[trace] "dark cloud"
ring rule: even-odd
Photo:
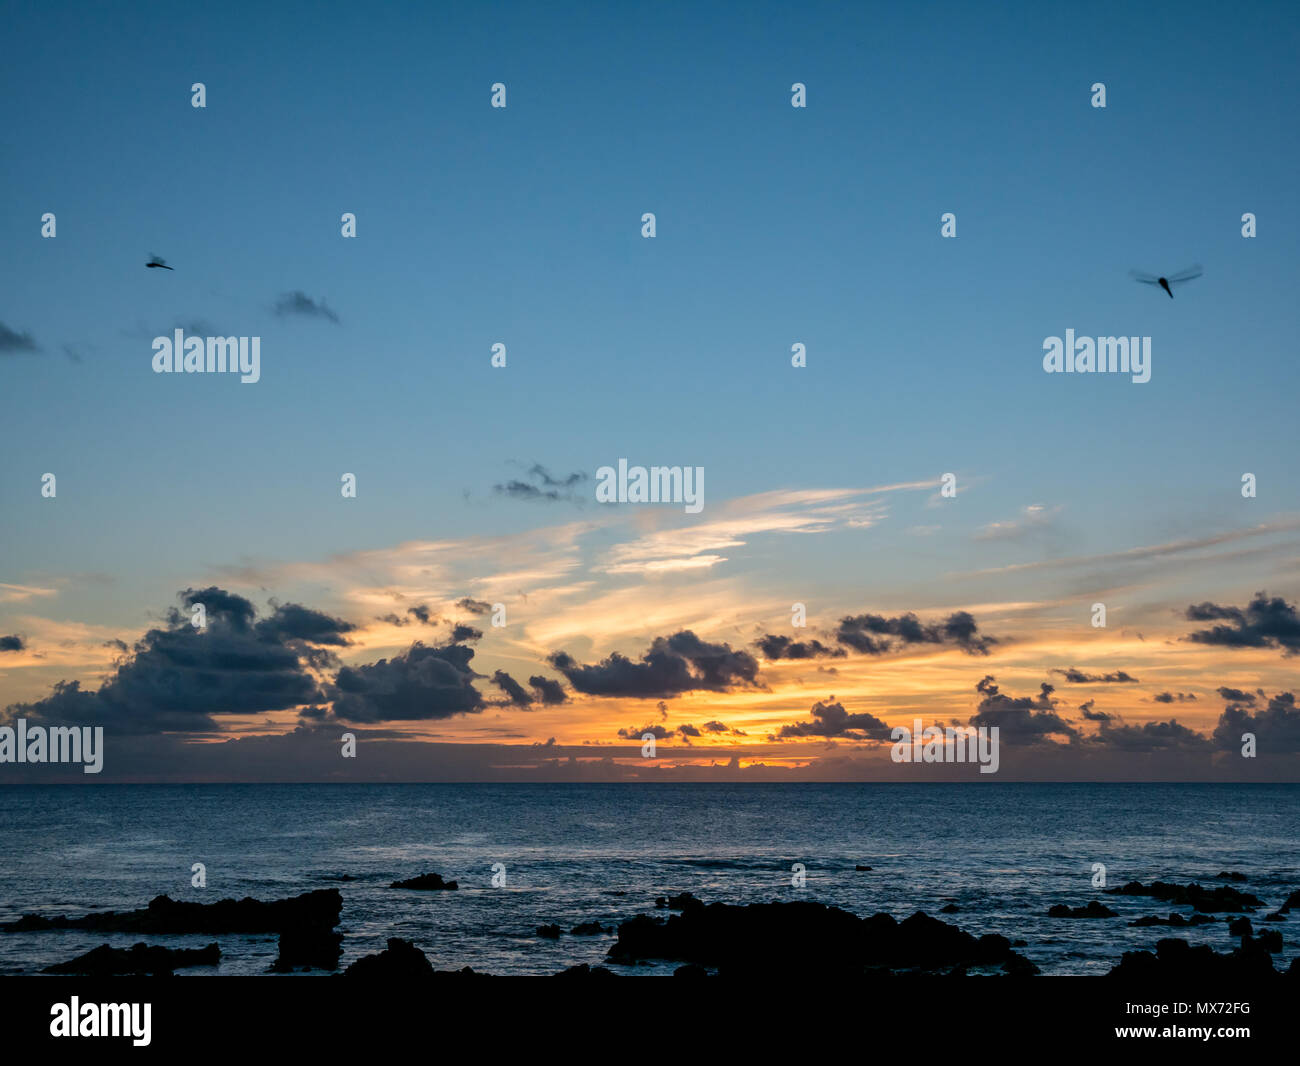
[[[1113,717],[1106,712],[1095,710],[1095,700],[1089,700],[1080,705],[1078,709],[1086,720],[1102,722],[1111,721]]]
[[[554,477],[542,464],[534,463],[526,472],[523,479],[513,479],[503,484],[496,484],[493,489],[494,493],[516,499],[559,501],[574,501],[579,498],[574,491],[577,486],[587,480],[587,474],[576,472],[560,477]]]
[[[484,635],[481,631],[472,626],[464,624],[457,624],[453,626],[452,639],[453,643],[476,640],[480,639]]]
[[[781,635],[767,634],[754,643],[766,659],[773,661],[784,659],[795,660],[810,659],[822,657],[843,657],[848,654],[844,649],[832,647],[823,644],[818,640],[811,638],[798,642],[794,638]]]
[[[30,333],[24,332],[17,332],[7,327],[4,323],[0,323],[0,354],[35,353],[41,350]]]
[[[772,739],[807,737],[841,737],[854,740],[884,740],[890,738],[890,726],[869,713],[850,713],[832,696],[828,701],[818,702],[810,709],[811,720],[791,723],[782,726]]]
[[[1289,657],[1300,653],[1300,615],[1295,607],[1280,597],[1269,597],[1262,591],[1257,593],[1246,607],[1222,606],[1209,602],[1188,606],[1185,617],[1190,621],[1220,621],[1228,623],[1193,632],[1186,639],[1198,643],[1228,647],[1277,648]]]
[[[466,597],[458,601],[456,606],[473,614],[479,615],[488,613],[492,610],[492,605],[484,601],[479,601]]]
[[[701,730],[693,725],[689,724],[684,724],[677,727],[679,733],[687,737],[693,737],[697,738],[701,736]]]
[[[301,291],[296,290],[281,295],[272,309],[279,316],[298,315],[323,318],[337,325],[340,321],[335,312],[328,308],[323,300],[318,303]]]
[[[537,696],[544,705],[558,705],[567,702],[567,696],[561,683],[541,675],[534,675],[529,677],[529,683],[536,692]]]
[[[987,655],[991,647],[999,642],[997,638],[979,635],[977,623],[969,612],[954,612],[941,623],[923,623],[911,612],[893,618],[871,614],[843,617],[836,632],[836,640],[863,654],[880,655],[892,650],[896,645],[943,644],[955,646],[972,655]]]
[[[492,682],[504,692],[510,704],[521,707],[529,707],[533,702],[533,697],[516,681],[505,671],[499,669],[492,675]]]
[[[22,637],[18,635],[8,635],[4,636],[0,636],[0,652],[15,652],[24,650],[26,645]]]
[[[327,694],[333,702],[335,716],[344,721],[362,723],[446,719],[457,715],[480,712],[487,703],[472,683],[479,675],[469,665],[475,654],[474,649],[462,644],[431,648],[416,640],[404,653],[370,664],[340,669]]]
[[[1153,698],[1156,702],[1168,704],[1176,702],[1194,702],[1198,699],[1195,694],[1187,693],[1175,693],[1166,691],[1157,694]]]
[[[1098,733],[1084,740],[1085,744],[1132,752],[1173,751],[1201,751],[1210,749],[1210,741],[1202,734],[1180,724],[1175,719],[1165,722],[1148,722],[1141,725],[1118,724],[1112,721],[1102,722]]]
[[[1243,733],[1254,733],[1256,740],[1256,749],[1259,754],[1300,754],[1300,709],[1297,705],[1295,694],[1287,691],[1270,698],[1265,708],[1257,709],[1237,703],[1230,704],[1221,715],[1213,734],[1213,741],[1217,747],[1227,750],[1240,750]]]
[[[741,687],[757,687],[758,663],[748,652],[732,649],[728,644],[703,642],[692,631],[684,630],[665,638],[657,637],[638,663],[616,652],[597,664],[581,665],[565,652],[554,653],[549,658],[550,664],[566,677],[576,691],[589,695],[651,698],[668,697],[695,690],[722,692]]]
[[[1137,683],[1138,679],[1131,676],[1122,670],[1107,674],[1089,674],[1076,668],[1072,667],[1067,669],[1053,668],[1048,672],[1063,676],[1068,683],[1075,684],[1106,683]]]
[[[658,740],[668,739],[674,735],[674,731],[659,724],[650,724],[637,729],[632,727],[618,730],[617,735],[626,740],[641,741],[646,734],[650,734]]]
[[[1041,684],[1038,696],[1012,697],[1001,692],[992,675],[986,675],[975,688],[983,697],[969,723],[977,727],[998,727],[1000,740],[1005,743],[1038,743],[1053,735],[1075,738],[1080,733],[1056,712],[1056,701],[1052,696],[1055,687],[1046,682]]]
[[[1232,703],[1246,703],[1253,704],[1256,700],[1256,694],[1233,688],[1224,686],[1217,689],[1217,693],[1227,702]]]
[[[216,715],[253,714],[294,708],[321,699],[320,687],[306,668],[328,661],[329,653],[318,645],[341,643],[347,624],[295,605],[277,606],[269,617],[256,621],[256,609],[249,600],[220,588],[186,589],[179,597],[182,607],[168,609],[164,626],[149,630],[97,691],[86,690],[76,681],[58,683],[48,698],[8,708],[12,715],[78,725],[102,725],[112,733],[148,733],[162,731],[216,731]],[[192,625],[193,606],[203,604],[207,624],[200,629]]]

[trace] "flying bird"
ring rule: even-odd
[[[1189,281],[1201,276],[1203,271],[1200,265],[1194,265],[1182,271],[1168,276],[1156,276],[1135,270],[1131,272],[1131,276],[1139,282],[1159,286],[1173,299],[1173,294],[1171,286]]]
[[[147,268],[159,268],[171,270],[175,269],[167,265],[164,259],[156,256],[151,256],[149,262],[145,264]]]

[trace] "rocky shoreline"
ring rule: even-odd
[[[885,912],[865,917],[823,903],[803,900],[750,904],[707,903],[686,892],[656,897],[653,913],[635,913],[613,926],[582,921],[566,934],[575,937],[614,935],[603,965],[580,964],[554,976],[617,977],[613,967],[631,968],[651,962],[676,963],[675,976],[783,977],[794,969],[809,968],[823,977],[879,977],[909,974],[957,976],[1034,976],[1040,969],[1016,948],[1027,944],[992,932],[978,935],[919,911],[900,921]],[[72,930],[149,935],[276,934],[280,951],[269,972],[338,973],[344,935],[338,931],[344,900],[337,887],[277,900],[225,899],[209,904],[176,901],[162,894],[139,910],[94,912],[80,917],[28,915],[0,925],[0,934]],[[1284,948],[1283,932],[1275,928],[1257,931],[1249,916],[1269,905],[1252,893],[1232,886],[1133,882],[1103,891],[1108,896],[1142,897],[1191,911],[1141,917],[1126,926],[1192,927],[1226,921],[1239,946],[1223,953],[1176,938],[1159,938],[1151,951],[1126,951],[1108,973],[1121,978],[1163,979],[1300,977],[1300,956],[1283,971],[1271,958]],[[219,965],[220,944],[177,949],[140,942],[127,949],[103,944],[74,958],[44,967],[41,973],[71,975],[169,975],[180,969]],[[488,976],[469,968],[439,972],[415,943],[393,936],[383,951],[361,957],[341,972],[343,976],[396,982],[418,978]],[[1095,898],[1080,905],[1056,904],[1046,912],[1049,918],[1094,923],[1121,920],[1119,913]],[[457,883],[432,872],[390,883],[393,890],[455,891]],[[1256,921],[1280,923],[1300,904],[1299,889]],[[557,923],[537,927],[538,938],[556,940],[566,933]],[[1220,878],[1240,882],[1245,876],[1223,874]]]

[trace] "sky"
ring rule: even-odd
[[[1300,17],[1292,4],[1005,5],[674,4],[222,5],[220,10],[11,3],[0,91],[0,718],[106,726],[105,780],[914,780],[923,773],[971,778],[972,768],[899,766],[884,739],[894,724],[1000,724],[1003,779],[1299,780],[1300,553],[1295,361]],[[619,463],[703,468],[704,506],[597,502],[598,470]],[[260,376],[155,373],[153,339],[185,335],[259,337]],[[1044,342],[1066,335],[1150,337],[1151,376],[1045,373]],[[1166,273],[1204,266],[1172,299],[1129,272]],[[0,765],[0,780],[53,780],[68,768]],[[357,759],[339,757],[345,730],[361,739]],[[660,734],[654,759],[640,754],[646,728]],[[1257,734],[1257,758],[1240,756],[1242,732]]]

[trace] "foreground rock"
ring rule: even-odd
[[[1095,900],[1090,900],[1086,905],[1076,908],[1072,908],[1064,904],[1053,905],[1048,912],[1048,916],[1054,918],[1071,918],[1084,919],[1117,917],[1117,913]]]
[[[402,982],[431,978],[485,976],[477,974],[469,966],[457,971],[436,971],[423,952],[410,942],[399,938],[388,938],[386,948],[383,952],[362,957],[347,967],[342,976],[357,977],[388,982]]]
[[[419,890],[458,890],[458,884],[455,880],[445,882],[438,873],[430,873],[405,880],[393,881],[389,887],[396,888]]]
[[[105,944],[69,961],[45,967],[42,973],[96,976],[131,975],[168,975],[178,968],[218,965],[220,957],[219,945],[215,942],[199,949],[175,949],[138,943],[128,949],[115,948]]]
[[[599,966],[593,966],[583,963],[568,968],[554,975],[556,977],[576,977],[607,978],[619,976],[607,968]]]
[[[793,963],[821,977],[887,973],[900,970],[943,971],[967,967],[1000,967],[1008,973],[1037,973],[1037,967],[1011,949],[1009,940],[997,934],[978,937],[919,912],[900,923],[886,913],[864,919],[841,909],[814,902],[779,902],[741,906],[718,903],[707,905],[698,902],[664,921],[643,914],[619,925],[618,938],[606,957],[612,962],[631,963],[644,958],[679,961],[718,970],[721,975],[788,974]]]
[[[1193,947],[1187,941],[1171,938],[1158,941],[1155,952],[1124,952],[1120,963],[1109,971],[1109,976],[1124,978],[1193,981],[1208,979],[1219,980],[1248,980],[1277,974],[1270,955],[1262,944],[1246,941],[1239,950],[1221,954],[1206,945]]]
[[[1209,889],[1198,884],[1176,885],[1157,881],[1148,886],[1135,881],[1119,887],[1105,890],[1108,895],[1146,896],[1174,904],[1192,906],[1195,910],[1208,913],[1223,912],[1237,913],[1263,906],[1263,902],[1253,895],[1224,885]]]
[[[290,898],[263,902],[246,896],[243,900],[225,899],[210,904],[176,901],[165,895],[156,896],[145,909],[122,912],[106,911],[81,917],[25,915],[13,922],[0,924],[0,932],[28,932],[72,929],[153,934],[277,933],[285,929],[332,927],[338,923],[343,899],[337,889],[320,889]]]
[[[288,972],[314,969],[333,970],[337,969],[342,947],[342,935],[329,926],[301,924],[284,928],[280,931],[278,956],[271,968],[274,972]]]

